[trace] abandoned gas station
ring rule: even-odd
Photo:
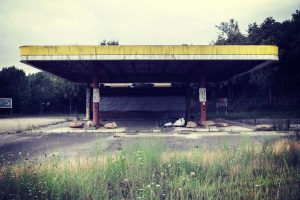
[[[271,63],[278,61],[278,47],[269,45],[227,45],[219,46],[197,45],[139,45],[85,46],[72,45],[68,46],[24,46],[20,47],[21,62],[73,82],[87,85],[86,94],[86,118],[89,120],[91,115],[94,124],[99,125],[101,114],[101,110],[113,110],[118,107],[120,111],[130,111],[134,110],[149,111],[176,111],[180,110],[185,113],[186,118],[191,118],[191,107],[196,107],[201,122],[206,121],[206,108],[207,104],[206,91],[207,82],[222,81],[232,79],[254,71],[271,65]],[[190,88],[197,86],[197,107],[191,99],[192,93]],[[101,98],[105,94],[115,95],[115,98]],[[151,85],[151,87],[132,87],[135,85],[144,85]],[[176,87],[176,84],[183,85],[185,87]],[[102,86],[115,86],[108,89]]]

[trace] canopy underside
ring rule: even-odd
[[[278,48],[274,46],[199,46],[195,45],[187,46],[183,45],[165,46],[152,46],[143,45],[139,46],[26,46],[20,48],[21,62],[71,81],[81,83],[88,83],[92,82],[92,76],[94,69],[98,70],[100,82],[105,83],[162,82],[197,82],[202,73],[206,73],[206,78],[210,81],[225,80],[237,75],[266,66],[273,62],[278,60]]]

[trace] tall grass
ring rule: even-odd
[[[162,143],[145,143],[121,150],[115,155],[104,155],[100,153],[89,156],[80,156],[67,160],[55,155],[48,156],[42,160],[29,160],[25,157],[22,163],[15,165],[5,165],[1,166],[0,181],[1,199],[298,199],[300,195],[300,143],[296,141],[280,140],[275,142],[260,146],[253,146],[246,144],[239,146],[232,147],[228,144],[214,150],[196,149],[189,151],[170,151],[165,149]]]

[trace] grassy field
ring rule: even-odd
[[[63,158],[58,155],[44,155],[44,159],[28,159],[26,155],[17,155],[23,160],[18,164],[12,165],[8,164],[1,166],[0,177],[0,199],[298,199],[300,195],[300,141],[284,139],[266,143],[260,146],[253,146],[246,142],[239,146],[232,147],[225,143],[220,148],[207,150],[196,147],[189,151],[168,151],[161,142],[136,144],[135,146],[121,149],[118,153],[107,155],[94,148],[89,156],[80,156],[70,159]]]

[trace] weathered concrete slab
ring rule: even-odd
[[[4,133],[21,132],[30,130],[45,126],[52,125],[60,123],[67,121],[67,117],[51,117],[47,116],[43,117],[40,116],[36,117],[27,117],[7,118],[0,118],[0,133]]]

